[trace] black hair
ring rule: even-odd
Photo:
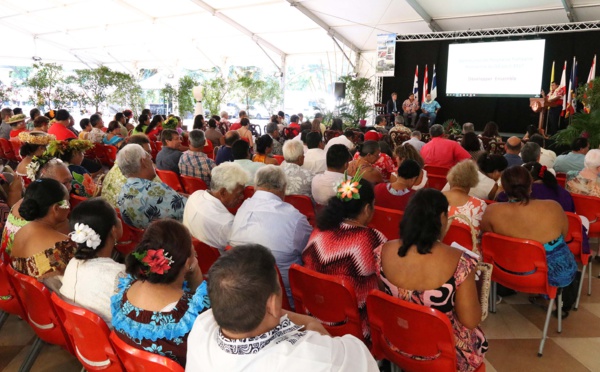
[[[530,173],[525,167],[516,165],[518,166],[512,166],[508,168],[502,173],[501,182],[505,192],[509,199],[514,199],[524,204],[529,203],[532,182],[532,178]]]
[[[343,121],[339,118],[334,118],[332,121],[332,123],[330,129],[332,130],[343,131]]]
[[[143,132],[143,126],[147,124],[144,123],[149,120],[149,116],[145,114],[141,114],[138,119],[138,125],[135,127],[135,131],[138,132]]]
[[[295,115],[291,115],[290,119],[290,123],[291,122],[297,123],[299,119],[299,116],[294,114]]]
[[[371,140],[363,142],[363,143],[356,146],[360,157],[364,157],[371,154],[375,154],[380,148],[379,143],[376,141]]]
[[[68,111],[64,109],[58,109],[60,110],[56,111],[56,115],[55,117],[57,121],[61,121],[68,120],[70,116],[70,115]]]
[[[75,254],[75,258],[83,260],[96,258],[98,251],[103,248],[110,233],[113,227],[119,223],[117,215],[114,209],[105,199],[99,197],[86,200],[80,203],[73,209],[69,218],[69,223],[71,231],[75,231],[75,223],[81,223],[90,227],[94,232],[100,236],[100,244],[97,248],[88,247],[85,242],[77,244],[78,248]]]
[[[63,200],[67,197],[65,187],[59,182],[53,179],[47,178],[42,178],[34,181],[27,187],[23,200],[19,208],[19,213],[25,220],[30,221],[46,216],[51,206]]]
[[[336,196],[331,197],[328,201],[327,205],[317,214],[317,226],[321,231],[336,229],[345,219],[353,219],[360,215],[365,205],[372,205],[374,201],[375,197],[373,185],[367,180],[361,179],[359,183],[361,187],[360,186],[359,192],[360,198],[346,201],[340,199]]]
[[[90,123],[90,119],[86,118],[82,118],[84,119],[81,119],[79,124],[83,131],[84,130],[92,123]]]
[[[393,158],[393,155],[392,150],[388,142],[384,140],[380,140],[382,141],[378,141],[380,148],[381,153],[384,153]],[[387,139],[389,139],[388,135],[384,137]]]
[[[326,156],[326,164],[328,168],[336,169],[338,170],[342,169],[344,165],[352,159],[347,147],[342,144],[336,144],[330,146],[327,151]]]
[[[39,148],[43,146],[44,145],[33,144],[25,142],[21,145],[19,152],[20,156],[23,157],[30,156],[28,155],[33,155]]]
[[[272,115],[271,114],[270,121],[273,122],[278,123],[279,118],[278,115],[274,115],[276,114]],[[290,118],[293,119],[293,116]],[[293,122],[293,120],[290,121]]]
[[[480,149],[480,145],[478,136],[473,132],[468,132],[463,135],[461,142],[461,146],[467,151],[479,151]]]
[[[218,115],[213,115],[212,114],[211,119],[214,119],[218,124],[221,120],[221,117]]]
[[[404,159],[398,168],[397,173],[400,178],[406,179],[410,179],[415,178],[419,176],[421,171],[421,168],[417,162],[411,159]]]
[[[50,120],[48,117],[41,115],[34,119],[34,128],[39,128],[45,125],[49,125],[48,124]]]
[[[308,134],[311,133],[311,130],[307,129],[301,131],[300,136],[301,142],[304,144],[306,144],[306,139]]]
[[[486,153],[481,154],[477,160],[477,164],[481,172],[485,174],[492,173],[497,170],[503,172],[508,166],[508,161],[504,156],[496,154],[490,154],[486,152]]]
[[[532,136],[536,134],[539,134],[539,128],[533,125],[528,125],[526,132],[528,135],[529,139],[531,139],[531,135]]]
[[[172,129],[164,129],[161,133],[160,137],[162,142],[164,146],[166,145],[166,141],[170,141],[173,140],[174,137],[179,136],[179,134],[176,130]]]
[[[377,115],[375,119],[375,124],[378,124],[386,119],[384,117],[383,115]]]
[[[151,142],[150,141],[147,136],[146,136],[142,134],[136,134],[127,138],[127,143],[130,144],[138,144],[141,146],[144,144],[148,144]]]
[[[250,122],[248,118],[245,117],[240,120],[240,124],[242,127],[247,126],[251,123]]]
[[[169,284],[174,282],[177,278],[182,270],[187,269],[185,264],[187,259],[191,256],[192,239],[188,229],[179,222],[173,219],[161,219],[153,222],[147,227],[141,241],[136,247],[134,253],[141,255],[147,254],[148,250],[156,250],[163,249],[165,257],[168,255],[171,259],[170,267],[164,274],[153,273],[149,271],[149,267],[135,256],[133,253],[128,255],[125,260],[126,272],[136,279],[149,282],[155,284]]]
[[[216,128],[217,126],[217,120],[214,118],[210,118],[208,122],[208,126],[211,128]]]
[[[97,123],[101,121],[101,116],[97,114],[92,114],[89,119],[90,123],[93,127],[95,127]]]
[[[498,127],[498,126],[495,122],[491,121],[487,123],[486,124],[483,131],[481,135],[484,137],[492,138],[498,136],[499,136]]]
[[[284,117],[285,115],[283,111],[278,111],[278,114],[276,114],[280,117]]]
[[[322,134],[319,132],[311,132],[306,135],[306,142],[308,149],[318,148],[320,144],[322,141]]]
[[[308,121],[305,122],[300,124],[300,131],[302,131],[306,130],[311,131],[312,129],[312,124]],[[319,130],[320,132],[320,129]]]
[[[151,121],[144,133],[147,134],[148,134],[157,127],[160,123],[164,121],[163,117],[160,115],[156,115],[154,116],[153,116]]]
[[[143,109],[141,113],[143,115],[147,115],[148,117],[152,116],[151,111],[150,109]]]
[[[529,171],[533,181],[541,180],[546,186],[555,191],[557,191],[559,186],[558,187],[558,182],[556,178],[547,168],[542,171],[543,167],[540,163],[532,161],[522,165]]]
[[[537,143],[542,149],[545,145],[545,140],[543,136],[539,134],[533,134],[531,137],[530,135],[529,142]]]
[[[584,148],[588,146],[589,143],[587,139],[582,137],[579,137],[572,141],[571,147],[572,151],[579,151]]]
[[[115,122],[116,121],[120,121],[119,120],[125,117],[124,113],[122,112],[117,112],[114,117]]]
[[[442,224],[440,218],[441,213],[447,215],[449,206],[447,198],[440,191],[430,188],[426,188],[417,191],[409,202],[405,210],[400,225],[400,236],[402,243],[398,250],[398,255],[404,258],[411,246],[415,245],[419,254],[429,254],[436,241],[442,237]]]
[[[248,159],[248,156],[250,147],[249,143],[243,140],[239,139],[233,143],[231,147],[233,156],[235,160],[246,159]]]
[[[270,135],[266,134],[263,135],[256,139],[256,151],[258,154],[262,154],[264,155],[268,147],[272,147],[273,144],[273,140]]]
[[[16,107],[13,110],[13,114],[16,115],[22,114],[23,110],[22,112],[22,108]]]
[[[240,136],[238,132],[236,131],[230,131],[225,134],[225,145],[229,146],[231,147],[236,141],[240,140]]]
[[[266,307],[269,297],[274,294],[286,295],[279,283],[276,268],[276,262],[271,252],[266,248],[260,245],[240,245],[226,252],[212,265],[208,273],[208,293],[211,300],[211,306],[215,320],[221,328],[231,332],[244,333],[255,330],[264,319],[266,312]]]
[[[194,123],[192,129],[203,129],[204,123],[204,116],[201,114],[197,115],[196,115],[194,119]]]
[[[41,113],[39,109],[38,108],[34,108],[30,110],[30,116],[31,120],[34,120],[36,115],[37,113],[37,115],[41,115]]]

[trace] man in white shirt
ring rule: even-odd
[[[555,152],[544,148],[545,144],[545,140],[544,137],[538,134],[533,134],[529,140],[529,142],[533,142],[538,144],[541,149],[541,153],[539,161],[540,164],[547,167],[548,169],[552,169],[556,160],[557,156]]]
[[[228,208],[236,208],[244,198],[244,189],[249,177],[247,172],[238,164],[227,162],[214,168],[211,173],[212,182],[210,190],[200,190],[193,193],[189,198],[184,210],[183,223],[194,237],[208,245],[223,251],[228,244],[233,223],[234,215],[229,212]]]
[[[341,144],[345,145],[349,150],[353,150],[355,148],[355,144],[351,141],[354,137],[354,133],[352,130],[348,129],[344,131],[344,134],[334,138],[330,139],[327,143],[324,149],[325,152],[329,151],[328,150],[332,145]]]
[[[407,143],[411,145],[420,153],[421,149],[425,144],[422,140],[421,142],[422,135],[420,131],[414,131],[411,133],[411,137],[408,141],[404,142]]]
[[[347,148],[341,144],[337,144],[330,147],[327,152],[327,156],[326,160],[327,164],[327,170],[323,174],[319,174],[314,177],[311,184],[313,198],[317,204],[326,205],[331,197],[336,195],[335,187],[341,183],[351,157]]]
[[[311,184],[314,174],[310,171],[302,168],[304,160],[304,147],[302,143],[295,140],[289,140],[284,143],[283,150],[283,154],[285,161],[280,165],[285,174],[287,187],[286,186],[285,195],[303,195],[311,197]],[[318,133],[314,132],[314,134],[321,135]]]
[[[249,178],[247,182],[246,186],[253,186],[254,176],[258,169],[262,168],[266,164],[258,162],[254,162],[250,160],[251,156],[250,151],[250,145],[245,141],[240,139],[233,143],[232,147],[231,147],[234,160],[234,163],[240,165],[243,169],[249,173]]]
[[[327,168],[326,161],[326,153],[323,148],[324,148],[324,144],[322,140],[322,136],[317,132],[312,132],[307,134],[306,139],[308,150],[305,154],[304,158],[304,162],[302,168],[307,170],[315,174],[319,174],[325,172]]]
[[[255,187],[256,191],[252,197],[245,200],[235,216],[230,239],[230,245],[235,246],[245,244],[260,244],[268,248],[274,255],[289,297],[292,303],[291,293],[289,289],[288,270],[292,263],[302,264],[301,255],[308,241],[312,228],[305,217],[294,207],[284,201],[286,186],[286,177],[281,167],[273,165],[266,165],[257,171],[255,177]]]
[[[365,345],[353,336],[331,337],[320,323],[312,317],[282,310],[282,290],[279,285],[273,255],[261,245],[244,245],[227,252],[214,263],[209,272],[210,277],[208,292],[211,299],[211,309],[198,316],[188,337],[186,371],[201,371],[256,372],[260,371],[313,372],[340,372],[344,371],[379,372],[378,366]]]

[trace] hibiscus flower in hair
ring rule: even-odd
[[[172,258],[168,256],[168,253],[164,253],[164,249],[154,250],[150,249],[142,260],[142,262],[148,266],[151,273],[159,274],[161,275],[165,273],[170,269],[173,262]]]

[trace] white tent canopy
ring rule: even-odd
[[[346,56],[352,65],[356,65],[357,55],[361,55],[357,68],[363,74],[372,74],[377,33],[407,34],[576,22],[600,20],[600,1],[580,0],[508,0],[498,1],[464,0],[440,1],[434,0],[127,0],[0,0],[0,33],[4,35],[5,45],[0,57],[3,65],[30,65],[32,56],[41,57],[44,62],[59,62],[67,68],[104,65],[115,69],[132,72],[140,68],[157,68],[173,72],[182,68],[194,70],[233,65],[261,65],[279,69],[297,57],[320,59],[325,54],[342,60]]]

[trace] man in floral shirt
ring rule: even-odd
[[[128,144],[117,155],[117,163],[121,171],[127,180],[121,189],[117,199],[117,206],[121,212],[124,222],[137,228],[144,229],[154,220],[166,218],[172,218],[182,222],[184,207],[187,199],[180,195],[166,184],[153,181],[156,175],[150,155],[139,144]]]
[[[281,165],[287,179],[287,186],[285,192],[286,195],[305,195],[311,197],[311,186],[314,175],[311,171],[302,168],[304,160],[304,147],[302,142],[294,140],[288,140],[283,147],[283,155],[285,160]]]

